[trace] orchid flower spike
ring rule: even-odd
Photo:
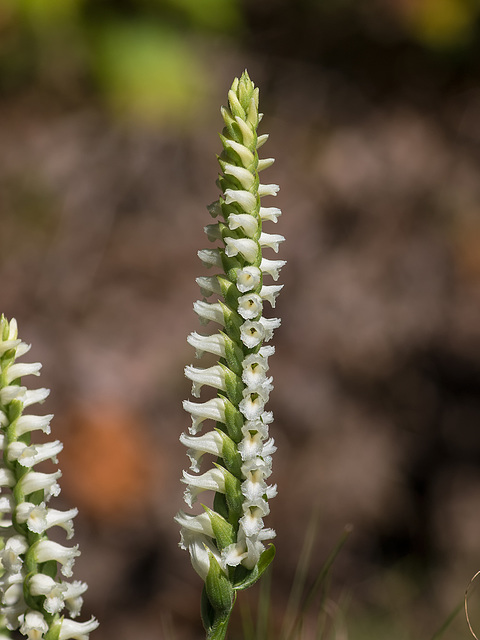
[[[19,379],[29,375],[39,375],[40,363],[18,363],[17,360],[31,348],[17,337],[17,323],[13,318],[9,323],[3,315],[0,320],[0,440],[3,456],[0,465],[0,535],[3,541],[0,559],[3,570],[0,579],[0,612],[4,627],[9,630],[17,630],[28,639],[64,640],[81,638],[87,640],[90,632],[99,625],[93,617],[89,622],[79,623],[63,617],[65,608],[72,618],[80,613],[82,596],[88,585],[77,581],[71,583],[58,577],[58,569],[65,578],[71,578],[74,559],[80,555],[78,546],[68,546],[49,540],[48,533],[52,527],[64,528],[67,540],[73,536],[73,520],[78,510],[59,511],[48,506],[51,497],[59,494],[59,470],[49,473],[32,470],[38,463],[50,460],[56,465],[58,453],[64,448],[60,440],[35,445],[31,434],[38,429],[49,435],[52,415],[37,416],[23,413],[31,404],[43,402],[50,393],[47,389],[28,390]]]
[[[187,447],[193,473],[184,472],[185,500],[190,508],[204,491],[214,491],[213,509],[203,506],[204,512],[196,515],[180,511],[175,518],[181,528],[181,547],[189,551],[193,567],[205,583],[202,598],[202,616],[208,640],[220,640],[224,638],[237,592],[248,587],[260,577],[274,557],[275,550],[272,544],[266,548],[264,543],[275,536],[274,530],[264,527],[264,519],[269,513],[269,499],[276,495],[276,487],[268,482],[275,447],[268,430],[273,416],[265,407],[272,389],[272,378],[268,376],[268,359],[275,349],[267,344],[280,324],[280,319],[263,317],[265,302],[273,307],[282,285],[263,283],[265,274],[276,279],[285,261],[262,258],[264,248],[277,252],[284,236],[262,232],[262,221],[276,221],[281,212],[278,208],[261,206],[263,197],[277,195],[277,184],[259,184],[259,172],[273,164],[273,158],[258,159],[257,149],[267,140],[267,134],[257,136],[257,128],[261,119],[258,109],[258,90],[245,71],[240,79],[235,79],[228,94],[229,107],[221,110],[225,126],[221,135],[223,150],[218,159],[222,172],[217,183],[222,192],[220,198],[208,207],[210,214],[219,221],[204,228],[210,241],[221,243],[217,247],[200,251],[199,256],[205,268],[216,267],[221,272],[196,279],[205,298],[215,297],[213,301],[199,300],[193,304],[202,324],[213,322],[218,327],[212,335],[191,334],[187,340],[196,349],[198,358],[206,351],[218,357],[218,363],[207,368],[186,367],[185,376],[193,382],[192,394],[198,398],[203,387],[217,390],[217,397],[201,402],[184,401],[184,409],[191,414],[192,424],[180,440]],[[217,460],[208,470],[201,472],[200,465],[209,454]],[[209,419],[215,422],[215,428],[197,436]]]

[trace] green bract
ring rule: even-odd
[[[276,449],[268,432],[273,415],[264,408],[273,385],[268,373],[268,359],[275,349],[266,345],[280,323],[280,319],[263,317],[263,308],[266,301],[273,307],[282,285],[264,284],[264,275],[276,280],[284,261],[265,259],[262,254],[265,247],[277,252],[283,236],[262,232],[263,221],[276,222],[281,212],[277,207],[263,207],[260,200],[265,196],[276,196],[279,187],[273,184],[259,184],[259,172],[274,163],[272,158],[259,160],[257,150],[267,139],[268,135],[257,136],[257,128],[262,116],[258,111],[258,91],[245,71],[240,80],[235,79],[228,94],[229,108],[221,108],[225,126],[221,135],[223,150],[218,159],[222,172],[217,183],[222,192],[220,199],[208,207],[211,216],[220,220],[204,228],[208,238],[219,246],[198,252],[204,267],[218,269],[219,273],[197,279],[202,295],[213,300],[199,300],[193,304],[202,324],[213,322],[218,326],[216,332],[210,335],[191,334],[187,340],[196,350],[198,358],[205,352],[218,356],[218,364],[207,368],[186,367],[185,374],[193,383],[192,394],[198,398],[204,385],[217,390],[217,396],[202,403],[184,401],[184,407],[192,416],[190,435],[182,434],[180,439],[187,447],[193,473],[184,472],[185,501],[191,508],[201,492],[214,491],[213,509],[206,508],[197,515],[179,512],[175,518],[181,526],[181,546],[190,552],[193,567],[205,582],[202,604],[202,616],[208,639],[224,639],[236,592],[254,584],[274,557],[273,544],[266,549],[264,543],[274,537],[275,531],[264,527],[263,518],[269,514],[268,500],[276,495],[276,487],[267,483],[271,470],[271,455]],[[213,455],[216,460],[207,471],[200,473],[200,465],[205,454]],[[213,420],[217,427],[199,436],[205,420]]]

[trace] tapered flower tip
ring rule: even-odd
[[[250,77],[246,68],[238,79],[236,76],[231,87],[231,91],[238,95],[246,94],[250,94],[255,90],[255,86]]]
[[[241,76],[240,81],[246,84],[250,84],[253,91],[254,87],[254,83],[252,82],[248,73],[248,70],[245,68]]]

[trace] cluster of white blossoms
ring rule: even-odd
[[[20,363],[16,361],[31,348],[17,337],[17,324],[13,318],[9,323],[3,316],[0,320],[0,441],[3,457],[0,467],[0,536],[2,540],[0,555],[0,611],[3,630],[17,630],[30,640],[88,640],[89,633],[98,627],[98,623],[94,618],[83,623],[62,617],[65,608],[73,619],[80,613],[83,593],[88,589],[85,583],[77,581],[70,582],[57,578],[58,568],[63,577],[71,579],[74,560],[80,553],[77,546],[66,546],[48,539],[48,531],[53,527],[60,527],[65,530],[67,540],[73,537],[73,520],[78,509],[59,511],[48,506],[51,497],[60,494],[58,480],[61,475],[59,470],[48,473],[33,470],[36,465],[49,460],[57,464],[57,456],[64,446],[58,440],[41,444],[32,443],[31,433],[39,430],[49,435],[52,415],[24,415],[24,410],[34,404],[43,402],[50,393],[47,389],[28,390],[19,380],[29,375],[39,375],[41,363]],[[6,631],[0,637],[9,637]]]
[[[274,530],[264,527],[264,518],[269,512],[268,500],[276,495],[276,487],[268,483],[272,468],[273,439],[269,437],[269,426],[274,416],[265,407],[273,386],[268,361],[275,348],[264,344],[272,339],[273,332],[280,324],[280,319],[263,317],[264,302],[273,307],[282,285],[262,283],[265,275],[277,280],[284,261],[267,259],[262,256],[262,249],[271,248],[276,253],[284,236],[262,232],[262,221],[276,222],[281,212],[278,208],[261,206],[261,197],[277,195],[278,185],[259,183],[258,172],[273,164],[273,158],[259,160],[257,150],[268,138],[267,134],[257,136],[257,128],[262,116],[258,111],[258,91],[245,71],[240,80],[235,80],[228,95],[229,109],[221,108],[225,125],[221,137],[223,148],[219,161],[222,171],[217,184],[222,191],[221,198],[209,207],[210,214],[221,221],[204,227],[209,240],[221,242],[219,247],[199,251],[199,256],[204,266],[220,269],[221,274],[197,278],[202,295],[206,298],[216,297],[214,301],[198,300],[193,306],[202,324],[214,322],[221,328],[211,335],[191,334],[187,340],[196,350],[197,358],[205,352],[216,355],[218,363],[208,368],[186,367],[185,374],[193,383],[192,394],[198,398],[203,385],[217,390],[217,397],[201,403],[185,401],[184,407],[193,420],[188,434],[182,434],[180,440],[188,449],[192,473],[184,472],[182,481],[186,483],[185,500],[190,508],[201,492],[208,490],[215,492],[212,509],[203,506],[204,511],[196,516],[179,511],[175,519],[181,526],[181,546],[189,551],[194,568],[206,583],[206,593],[214,609],[218,590],[211,586],[213,573],[221,582],[226,577],[234,590],[241,588],[246,574],[258,568],[262,553],[266,553],[264,542],[274,537]],[[202,458],[206,453],[218,458],[213,467],[199,474]],[[205,420],[215,420],[216,428],[198,436]]]

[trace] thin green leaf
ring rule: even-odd
[[[326,560],[313,585],[304,600],[300,608],[300,610],[288,636],[287,635],[288,640],[293,640],[298,628],[302,624],[305,613],[309,608],[319,591],[323,586],[328,576],[333,563],[347,540],[352,530],[352,526],[346,526],[340,539]]]
[[[240,581],[234,584],[234,590],[236,591],[243,590],[253,585],[262,575],[273,560],[275,553],[275,546],[271,543],[268,548],[262,553],[256,566]]]

